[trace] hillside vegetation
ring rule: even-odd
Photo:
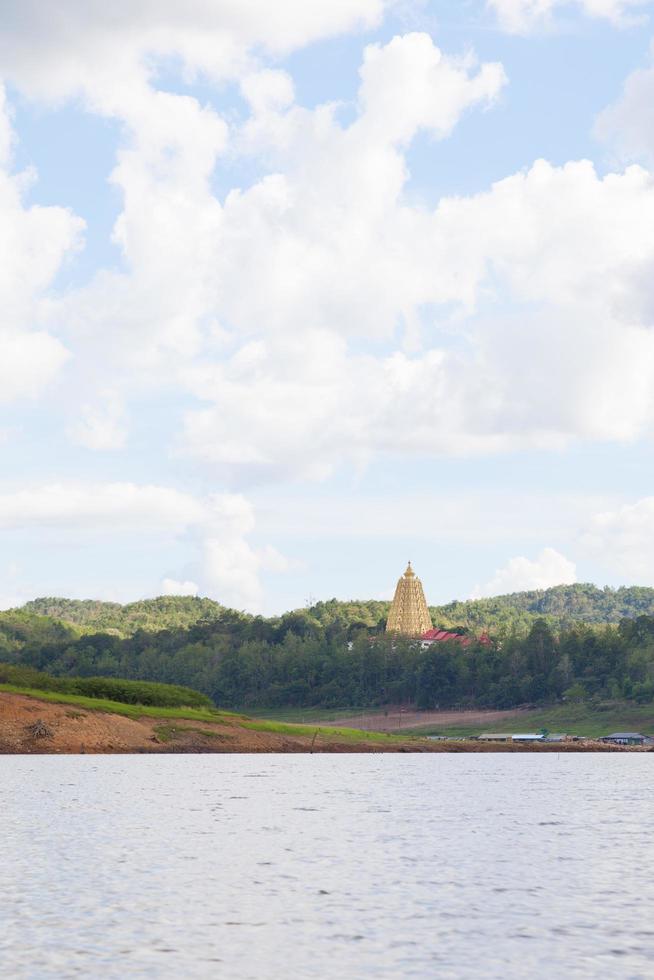
[[[199,621],[219,618],[224,607],[211,599],[188,596],[164,596],[153,599],[143,600],[123,605],[117,603],[94,600],[75,600],[53,597],[40,598],[26,603],[21,609],[22,613],[59,620],[93,631],[113,631],[125,636],[131,635],[139,629],[152,631],[188,627]]]
[[[212,702],[209,697],[196,691],[182,686],[143,681],[128,680],[121,678],[97,677],[56,677],[33,668],[0,663],[0,685],[14,689],[27,689],[66,695],[73,695],[94,699],[102,699],[125,704],[157,707],[180,708],[213,708]]]
[[[519,626],[528,626],[536,618],[543,617],[555,626],[575,622],[594,624],[617,624],[623,619],[643,615],[654,616],[654,588],[636,586],[613,589],[608,587],[601,589],[591,584],[559,585],[550,589],[523,592],[483,599],[453,602],[429,609],[438,623],[463,626],[473,630],[513,629]]]
[[[0,661],[32,667],[62,678],[74,675],[160,682],[196,689],[225,708],[372,706],[408,702],[422,708],[455,707],[506,708],[526,704],[613,699],[650,703],[654,698],[654,617],[640,612],[651,607],[654,589],[599,590],[591,586],[575,586],[446,606],[448,618],[433,617],[438,625],[447,625],[476,636],[487,631],[491,641],[462,647],[456,640],[422,649],[420,642],[390,637],[384,631],[385,604],[377,602],[326,602],[269,619],[238,613],[206,600],[162,600],[116,608],[108,604],[114,626],[99,631],[87,617],[99,616],[106,604],[40,600],[23,609],[0,614]],[[150,628],[128,626],[136,606],[148,611]],[[189,618],[193,612],[199,617],[189,625],[161,627],[182,611]],[[47,608],[83,621],[73,623],[35,613]],[[618,625],[601,622],[626,612]]]
[[[76,677],[60,680],[27,668],[0,664],[0,754],[15,752],[138,752],[174,751],[193,752],[434,751],[435,746],[410,734],[400,736],[328,726],[315,727],[268,720],[254,719],[206,705],[207,699],[197,693],[163,685],[98,678],[88,679]]]
[[[616,624],[625,618],[654,614],[654,588],[644,587],[599,588],[591,584],[575,584],[475,600],[455,601],[439,606],[429,606],[434,625],[473,631],[500,631],[528,629],[535,619],[544,618],[552,625],[559,626],[573,622],[596,624]],[[39,629],[34,617],[57,621],[79,627],[80,632],[114,632],[122,636],[130,636],[139,630],[153,632],[189,628],[197,623],[217,621],[227,612],[234,613],[212,599],[187,596],[164,596],[125,604],[95,600],[75,600],[57,597],[44,597],[29,602],[19,609],[0,615],[0,619],[7,623],[6,617],[14,616],[16,626],[29,621],[32,632]],[[331,600],[318,602],[307,609],[295,610],[296,614],[326,627],[360,627],[380,631],[384,628],[390,603],[378,600]],[[57,628],[44,622],[39,628],[46,632]],[[267,621],[273,624],[281,621],[284,617],[273,617]]]
[[[599,588],[591,584],[559,585],[546,590],[535,590],[475,600],[455,600],[444,605],[428,607],[435,626],[481,632],[504,632],[529,628],[536,618],[545,618],[552,626],[561,626],[575,622],[594,624],[616,624],[625,618],[634,618],[640,615],[654,615],[654,588],[644,587]],[[337,623],[342,625],[356,624],[372,628],[383,628],[391,603],[374,600],[345,602],[333,599],[316,603],[307,610],[309,615],[325,626]]]

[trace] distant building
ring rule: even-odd
[[[651,742],[649,738],[639,733],[627,732],[622,733],[614,733],[610,735],[602,737],[600,741],[613,744],[630,745],[642,745]]]
[[[479,735],[478,740],[486,742],[520,742],[524,743],[541,742],[546,740],[545,733],[487,733]]]
[[[436,643],[452,641],[466,647],[473,643],[490,644],[490,638],[485,634],[477,637],[466,634],[433,627],[421,581],[415,574],[409,561],[406,572],[398,581],[386,624],[387,632],[420,640],[422,649],[426,649]]]
[[[409,561],[405,574],[399,579],[389,614],[386,628],[387,632],[410,637],[419,637],[432,628],[432,624],[420,579],[416,577]]]

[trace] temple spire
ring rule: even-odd
[[[419,636],[433,627],[427,606],[421,581],[416,576],[409,561],[404,575],[399,579],[387,621],[386,631],[408,636]]]

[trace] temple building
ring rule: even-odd
[[[432,629],[432,624],[421,581],[416,576],[409,561],[405,574],[399,579],[387,621],[386,631],[412,637],[420,637],[427,631]]]

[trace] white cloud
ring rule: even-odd
[[[629,160],[645,160],[651,165],[654,161],[654,114],[651,109],[654,102],[654,67],[636,70],[628,76],[624,84],[621,97],[601,113],[596,121],[595,134],[612,145],[621,158]]]
[[[192,496],[170,488],[154,486],[140,486],[130,483],[89,484],[85,483],[53,483],[0,494],[0,528],[61,527],[76,529],[87,527],[112,531],[139,530],[145,532],[158,532],[164,529],[180,528],[201,523],[206,519],[206,506]]]
[[[130,483],[100,484],[73,483],[44,485],[0,494],[0,529],[64,529],[69,534],[82,530],[86,540],[99,536],[128,534],[132,543],[136,535],[167,533],[176,536],[190,532],[200,556],[198,584],[166,578],[163,583],[166,595],[183,587],[188,595],[201,590],[226,605],[258,611],[262,599],[261,570],[282,571],[286,566],[285,559],[269,546],[257,550],[247,540],[255,528],[254,512],[249,502],[241,495],[213,494],[200,498],[168,487],[140,486]]]
[[[561,446],[576,438],[631,440],[651,431],[654,418],[654,289],[654,186],[647,171],[637,167],[601,178],[586,160],[555,168],[543,160],[474,197],[443,199],[432,213],[408,206],[396,190],[361,188],[363,201],[339,212],[340,187],[332,185],[331,148],[324,146],[325,174],[308,169],[318,183],[304,186],[304,174],[264,181],[224,209],[232,265],[221,297],[231,326],[256,338],[184,373],[185,384],[208,405],[187,413],[185,435],[187,449],[236,481],[298,476],[322,478],[342,459],[362,463],[375,454],[429,455],[486,452],[533,446]],[[423,321],[424,346],[413,352],[351,351],[347,336],[381,338],[400,322],[420,320],[422,307],[455,303],[459,313]],[[429,336],[444,326],[461,342],[439,348]],[[293,159],[314,158],[314,150],[293,145]],[[505,308],[510,296],[513,311],[492,314],[496,297]],[[336,168],[346,157],[343,146],[333,159]]]
[[[496,15],[501,27],[509,33],[526,34],[551,24],[555,14],[560,11],[581,10],[586,16],[605,19],[617,26],[626,26],[639,21],[644,11],[651,6],[651,0],[487,0],[487,5]]]
[[[110,7],[101,0],[71,0],[55,11],[36,0],[22,0],[19,7],[11,0],[0,0],[0,62],[6,75],[10,76],[30,94],[48,102],[83,94],[97,106],[128,105],[133,88],[153,73],[157,60],[177,55],[188,73],[202,72],[218,80],[242,73],[252,62],[253,48],[278,56],[323,38],[378,24],[388,3],[381,0],[279,0],[272,9],[266,0],[188,0],[181,7],[177,0],[142,0],[137,5],[128,0],[114,0]]]
[[[542,590],[561,584],[570,584],[577,581],[575,565],[555,549],[548,547],[543,549],[534,561],[524,557],[515,557],[509,560],[506,566],[496,571],[491,579],[483,585],[476,586],[470,598],[477,598],[507,594],[520,591]]]
[[[124,192],[125,206],[113,232],[130,268],[129,274],[99,273],[91,287],[48,307],[50,327],[74,349],[78,398],[87,403],[80,421],[76,406],[67,428],[73,439],[95,449],[116,448],[125,442],[124,403],[140,389],[164,385],[175,372],[176,360],[198,351],[206,323],[213,315],[220,206],[210,191],[210,178],[218,155],[226,148],[227,126],[217,113],[190,97],[156,89],[158,67],[176,62],[189,77],[199,71],[214,80],[250,77],[250,94],[256,106],[283,106],[288,79],[280,72],[258,72],[263,52],[277,56],[334,34],[375,26],[383,15],[387,0],[282,0],[272,11],[263,0],[246,0],[217,4],[209,0],[190,0],[183,11],[171,0],[134,5],[121,0],[110,10],[98,0],[71,2],[55,14],[30,0],[19,11],[7,0],[0,0],[0,63],[7,78],[33,98],[50,103],[81,96],[88,109],[123,120],[129,143],[121,150],[112,180]],[[10,304],[32,304],[40,289],[51,281],[63,252],[81,226],[70,226],[70,214],[59,208],[31,208],[27,213],[36,233],[31,244],[43,273],[38,283],[13,272],[22,257],[12,240],[7,245],[6,279],[11,286]],[[29,392],[56,373],[65,355],[60,342],[44,338],[37,353],[33,345],[21,355],[21,363],[34,362],[35,369],[23,385],[12,361],[12,389]],[[5,116],[0,117],[0,154],[8,154],[12,135]],[[110,409],[93,397],[112,383],[114,401]],[[57,220],[70,239],[58,247],[50,232]],[[2,229],[13,228],[6,220],[0,228],[0,251],[3,255]]]
[[[377,455],[424,456],[564,445],[576,438],[630,440],[651,432],[654,418],[654,289],[654,189],[649,173],[636,167],[600,178],[588,161],[554,167],[542,160],[475,196],[443,199],[432,209],[407,198],[408,146],[420,130],[442,140],[467,110],[492,105],[506,81],[502,66],[446,56],[426,34],[413,33],[365,50],[355,120],[343,126],[333,104],[309,111],[295,104],[290,76],[248,60],[237,70],[252,114],[231,132],[215,111],[190,98],[155,90],[147,73],[124,78],[129,92],[102,89],[103,109],[126,120],[128,136],[111,179],[125,199],[114,237],[126,259],[124,272],[100,272],[88,286],[47,304],[48,322],[75,355],[67,367],[76,399],[67,429],[72,438],[91,448],[118,448],[126,443],[129,399],[172,390],[200,403],[186,412],[178,447],[235,483],[296,477],[322,478],[343,461],[360,465]],[[225,156],[250,158],[265,175],[219,200],[212,189],[213,168]],[[145,51],[163,51],[174,34],[152,38],[147,29],[150,7],[134,26],[139,66]],[[113,51],[117,26],[105,23],[94,4],[75,15]],[[204,46],[186,49],[183,30],[176,49],[202,68]],[[23,71],[34,71],[20,53],[12,55]]]
[[[126,442],[128,429],[124,406],[121,399],[114,393],[108,392],[105,398],[97,403],[76,407],[76,419],[68,426],[68,435],[73,441],[92,450],[115,450],[123,448]]]
[[[429,543],[435,568],[439,568],[438,549],[432,546],[445,541],[448,548],[459,545],[468,550],[480,545],[498,551],[509,540],[525,542],[524,547],[537,548],[544,539],[576,543],[580,528],[586,523],[588,514],[613,508],[620,502],[614,496],[566,493],[506,491],[480,484],[476,489],[450,491],[436,487],[422,491],[412,490],[410,484],[401,492],[368,489],[365,493],[355,493],[347,486],[340,488],[319,486],[290,488],[271,500],[264,489],[253,498],[258,513],[257,528],[264,536],[303,542],[310,535],[311,540],[342,538],[356,540],[356,547],[362,553],[367,553],[369,546],[366,540],[387,541],[393,549],[398,542],[417,540]]]
[[[359,92],[360,118],[357,126],[365,140],[380,144],[395,143],[408,144],[419,130],[425,129],[438,138],[445,138],[450,134],[465,110],[476,104],[489,104],[497,97],[507,78],[499,63],[484,63],[477,72],[475,58],[455,59],[444,55],[428,34],[416,32],[393,38],[387,45],[371,45],[365,48],[363,64],[360,70],[361,84]]]
[[[611,570],[612,574],[619,572],[629,580],[645,585],[654,585],[654,497],[646,497],[632,504],[625,504],[617,508],[600,512],[593,516],[581,537],[581,543],[589,555]]]
[[[357,369],[337,334],[391,335],[400,317],[411,321],[421,303],[454,300],[461,292],[450,271],[434,279],[431,270],[435,259],[427,215],[401,206],[400,198],[407,175],[401,147],[423,128],[441,139],[468,107],[491,104],[506,81],[501,66],[447,58],[426,35],[414,34],[368,49],[362,72],[359,117],[351,127],[340,127],[330,106],[308,112],[290,103],[293,88],[285,73],[267,71],[246,75],[242,85],[254,112],[234,141],[240,152],[267,157],[283,171],[267,175],[245,192],[232,191],[222,208],[211,189],[211,171],[225,147],[226,129],[221,119],[192,99],[140,89],[125,114],[134,133],[132,145],[122,150],[112,180],[124,193],[125,206],[114,231],[129,266],[129,273],[100,273],[87,288],[70,295],[55,312],[60,329],[84,366],[85,418],[68,426],[74,439],[108,449],[124,439],[119,398],[153,386],[184,383],[196,397],[203,377],[208,377],[223,407],[230,374],[244,388],[244,408],[257,402],[262,415],[279,434],[284,419],[275,419],[275,410],[311,415],[302,391],[280,390],[285,382],[275,378],[274,347],[286,354],[294,347],[298,378],[317,370],[327,381],[327,369],[306,364],[312,348],[319,348],[348,380]],[[228,465],[233,454],[249,457],[255,467],[275,449],[263,432],[251,436],[209,431],[215,410],[189,418],[193,449],[207,436],[209,455]],[[263,358],[270,364],[269,406],[253,395],[253,378],[244,375],[249,361]],[[209,357],[215,321],[226,324],[227,354],[237,346],[235,356],[222,364]],[[114,394],[111,413],[93,397],[110,383]],[[334,460],[307,460],[307,469],[318,475],[328,471]],[[388,364],[372,362],[367,372],[383,383]],[[290,461],[284,456],[265,471],[288,471]],[[333,390],[326,396],[335,407],[343,384]],[[288,449],[300,457],[307,455],[306,444]],[[238,351],[239,338],[259,337]],[[296,432],[290,427],[285,441],[295,443]],[[315,429],[307,417],[305,429],[312,439]],[[266,347],[269,333],[281,335]]]
[[[39,331],[31,332],[0,328],[0,403],[13,401],[22,397],[37,397],[56,376],[69,357],[69,353],[58,340],[44,332]]]
[[[161,585],[161,591],[163,595],[178,596],[196,596],[199,592],[199,586],[194,582],[189,580],[179,581],[169,578],[163,578]]]
[[[14,609],[21,606],[34,596],[23,580],[21,569],[18,563],[12,562],[0,569],[0,610]]]
[[[39,328],[43,320],[42,306],[45,294],[66,255],[78,247],[84,223],[64,208],[25,206],[23,200],[27,188],[36,175],[30,173],[12,174],[10,170],[14,138],[4,89],[0,83],[0,402],[35,396],[57,375],[69,355],[59,340]]]

